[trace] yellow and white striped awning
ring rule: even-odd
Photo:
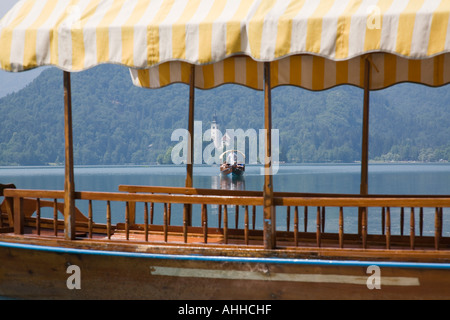
[[[190,64],[196,64],[196,87],[210,88],[226,83],[237,83],[262,90],[262,62],[272,62],[272,86],[294,85],[313,90],[320,90],[342,84],[363,85],[363,62],[368,56],[372,67],[371,89],[380,89],[400,82],[409,81],[439,86],[450,82],[450,0],[444,0],[43,0],[21,0],[0,22],[0,68],[9,71],[21,71],[44,65],[53,65],[67,71],[81,71],[103,63],[121,64],[131,68],[134,83],[139,86],[156,88],[176,82],[189,82]]]

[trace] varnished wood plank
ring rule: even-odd
[[[235,227],[237,230],[239,223],[239,205],[236,205],[235,208]]]
[[[107,201],[106,217],[107,225],[107,238],[110,239],[111,237],[111,208],[110,201]]]
[[[186,172],[187,170],[186,178],[185,187],[193,187],[193,174],[194,152],[194,121],[195,99],[195,65],[191,65],[190,79],[189,86],[189,103],[188,126],[188,132],[189,132],[187,153],[187,157]]]
[[[400,208],[400,234],[403,235],[404,235],[404,207]]]
[[[57,229],[58,223],[58,200],[56,199],[54,199],[53,204],[53,226],[54,236],[57,236],[58,234],[58,227]]]
[[[130,206],[129,202],[126,202],[125,205],[125,220],[126,236],[127,241],[129,239],[129,235],[130,217]]]
[[[248,245],[249,243],[249,211],[248,206],[245,206],[244,219],[244,230],[245,244]]]
[[[66,240],[74,240],[76,235],[75,234],[75,186],[74,169],[73,146],[72,112],[71,81],[70,73],[65,71],[64,72],[64,125],[65,131],[65,170],[64,193],[64,209],[65,231],[65,236]]]
[[[208,243],[208,221],[207,206],[208,205],[204,204],[202,206],[202,223],[203,233],[204,243]]]
[[[290,214],[290,206],[287,206],[286,209],[286,231],[290,232],[290,219],[291,221]]]
[[[391,243],[390,245],[391,235],[391,220],[390,207],[387,207],[386,210],[386,233],[385,231],[386,237],[386,249],[390,249]]]
[[[361,213],[362,221],[361,227],[362,225],[362,242],[363,248],[367,248],[367,242],[368,224],[368,208],[365,207],[360,209],[362,209]]]
[[[89,230],[88,235],[89,233],[89,238],[92,238],[92,234],[93,220],[93,215],[92,200],[89,200],[88,205],[88,215],[89,223],[88,221]]]
[[[321,245],[321,212],[320,207],[317,207],[316,224],[316,243],[317,247],[320,247]]]
[[[14,233],[17,234],[23,234],[24,232],[24,223],[23,202],[23,198],[14,198]]]
[[[366,59],[364,63],[364,89],[363,112],[363,124],[362,141],[361,164],[361,177],[360,194],[364,195],[368,194],[368,175],[369,141],[369,114],[370,92],[370,79],[371,67],[370,62]]]
[[[308,224],[308,207],[306,206],[304,206],[304,232],[307,232]]]
[[[343,207],[340,207],[339,210],[339,247],[342,248],[344,247],[344,222]]]
[[[148,204],[146,201],[144,204],[144,222],[145,230],[144,228],[145,236],[145,241],[148,242],[148,236],[149,217]]]
[[[163,223],[164,229],[164,242],[167,242],[168,238],[168,212],[167,203],[164,203]]]
[[[299,213],[298,206],[295,206],[294,213],[294,239],[295,245],[297,248],[298,244],[298,240],[299,224]]]
[[[264,177],[264,185],[263,192],[264,202],[263,215],[264,217],[263,226],[265,241],[265,249],[272,249],[276,247],[276,234],[275,211],[273,189],[272,162],[271,132],[272,128],[272,115],[271,92],[271,62],[264,62],[264,112],[265,142]]]
[[[413,206],[411,209],[410,216],[410,246],[412,250],[415,248],[415,214]]]
[[[36,201],[36,231],[39,236],[40,234],[40,226],[41,212],[40,201],[39,197]]]
[[[439,216],[440,215],[440,211],[438,207],[436,207],[435,210],[435,250],[439,250],[440,248],[441,229],[441,220]]]
[[[226,205],[224,205],[223,226],[224,242],[226,245],[228,242],[228,206]]]
[[[424,218],[423,216],[424,210],[423,212],[423,207],[420,207],[419,218],[419,224],[420,236],[423,236],[423,221],[424,223],[423,218]]]
[[[446,197],[417,198],[413,196],[403,197],[390,197],[381,196],[377,197],[275,197],[274,202],[276,206],[293,206],[297,205],[302,206],[318,206],[341,207],[339,206],[348,207],[380,207],[384,206],[388,207],[433,207],[437,206],[442,207],[450,207],[450,198]]]

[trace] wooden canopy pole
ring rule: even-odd
[[[368,195],[368,171],[369,149],[369,118],[370,84],[370,67],[371,69],[370,61],[366,58],[364,65],[364,95],[363,118],[363,124],[362,132],[363,130],[362,141],[362,148],[361,171],[361,180],[360,191],[361,195]]]
[[[64,111],[65,133],[65,178],[64,189],[65,193],[64,200],[64,212],[65,240],[75,240],[75,195],[74,172],[73,145],[72,115],[71,83],[70,73],[65,71],[64,71]]]
[[[271,64],[268,62],[264,62],[264,97],[265,119],[264,121],[266,133],[265,142],[266,148],[265,152],[264,173],[264,187],[263,191],[264,203],[264,245],[265,249],[274,249],[276,246],[276,235],[275,226],[276,228],[275,210],[273,198],[273,187],[272,164],[271,135],[272,124],[271,95],[270,68]]]
[[[187,153],[186,176],[185,187],[193,187],[193,173],[194,151],[194,123],[195,89],[195,65],[191,65],[190,81],[189,102],[188,130],[189,134],[188,143]],[[192,225],[192,206],[187,204],[184,208],[184,223],[185,227]]]
[[[370,61],[367,57],[364,62],[364,96],[362,132],[362,141],[361,164],[361,174],[360,195],[368,195],[368,173],[369,151],[369,113],[370,91],[370,78],[371,66]],[[360,235],[362,235],[364,249],[366,245],[367,225],[367,208],[360,208],[359,212],[358,223],[358,231]]]
[[[190,81],[189,104],[188,130],[189,134],[188,144],[187,163],[186,187],[193,187],[193,176],[194,144],[194,112],[195,90],[195,65],[192,65],[191,68]]]

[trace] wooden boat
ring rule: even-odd
[[[450,238],[442,235],[443,207],[450,207],[450,197],[408,196],[373,196],[284,193],[273,193],[278,216],[286,216],[286,227],[275,232],[276,246],[267,250],[264,232],[259,226],[264,198],[262,192],[162,187],[120,186],[118,193],[88,192],[76,192],[77,201],[87,203],[88,216],[76,218],[76,239],[67,241],[64,236],[64,221],[57,218],[64,191],[5,189],[2,207],[0,242],[0,296],[17,298],[83,299],[350,299],[450,299]],[[410,215],[422,222],[434,205],[436,229],[434,237],[423,235],[423,224],[414,225],[415,219],[411,218],[409,228],[415,232],[395,234],[391,231],[393,215],[405,215],[403,208],[411,206]],[[371,213],[382,215],[384,234],[368,234],[367,211],[362,211],[361,234],[344,233],[344,227],[354,207],[369,208]],[[325,232],[326,216],[334,209],[339,211],[339,224],[334,232]],[[124,222],[111,222],[115,212],[112,203],[125,203]],[[55,214],[52,219],[40,216],[44,205],[53,207]],[[180,226],[174,222],[177,206],[183,215],[183,222]],[[308,218],[316,221],[317,229],[308,231]],[[201,222],[190,222],[189,209],[194,217],[200,217]],[[163,224],[154,224],[154,218],[163,215]],[[106,223],[96,223],[93,216],[102,217]],[[217,224],[212,225],[211,218],[218,214]]]
[[[220,167],[220,171],[222,175],[227,175],[231,174],[235,176],[241,176],[244,174],[245,170],[245,164],[236,164],[230,165],[232,164],[222,163]]]
[[[224,160],[220,167],[220,171],[222,175],[227,175],[231,174],[234,176],[241,176],[243,175],[245,171],[245,154],[238,150],[228,150],[226,151],[220,155],[219,159],[221,159],[228,154],[230,154],[234,155],[235,160],[233,161]],[[237,163],[237,157],[236,153],[238,152],[243,156],[244,162],[244,163]]]
[[[287,8],[279,1],[245,1],[238,5],[202,2],[193,10],[172,10],[178,2],[116,0],[113,6],[101,5],[94,11],[89,0],[79,0],[75,6],[51,0],[23,1],[17,4],[0,23],[2,37],[6,44],[0,51],[0,68],[17,72],[52,63],[63,70],[64,88],[65,181],[63,191],[15,189],[11,186],[0,188],[3,198],[0,213],[0,296],[14,298],[83,299],[415,299],[450,299],[450,238],[443,232],[450,202],[449,195],[368,195],[369,91],[408,81],[440,86],[448,83],[448,8],[444,6],[431,7],[394,4],[387,10],[373,13],[355,2],[347,4],[356,10],[346,10],[338,1],[316,4],[293,1]],[[129,186],[120,186],[118,192],[75,191],[71,83],[71,74],[104,63],[122,64],[130,68],[134,84],[148,88],[163,87],[176,82],[189,84],[189,108],[186,183],[184,188]],[[362,129],[361,186],[359,194],[318,194],[273,192],[271,135],[272,129],[271,88],[281,85],[293,85],[312,90],[324,90],[341,84],[352,84],[364,89]],[[209,89],[226,83],[236,83],[264,91],[264,179],[261,191],[193,189],[194,105],[195,89]],[[380,217],[382,234],[370,233],[369,214]],[[345,232],[350,217],[358,221],[357,233]],[[434,223],[434,233],[426,234],[423,229],[424,220]],[[330,232],[324,225],[331,214],[336,215]],[[384,13],[399,23],[382,25]],[[307,39],[306,43],[279,41],[290,38]],[[416,25],[425,28],[423,33],[412,32]],[[311,32],[311,27],[322,26],[323,32]],[[309,220],[314,219],[315,230],[308,229]],[[286,226],[280,226],[280,216],[286,217]],[[42,213],[48,206],[52,212],[50,217]],[[396,33],[404,31],[412,36],[405,38]],[[409,225],[405,227],[405,215],[409,215]],[[337,23],[320,23],[331,19]],[[238,110],[240,116],[249,110]]]

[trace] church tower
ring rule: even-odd
[[[221,146],[221,135],[219,132],[219,128],[217,122],[216,116],[215,114],[211,123],[211,138],[214,143],[215,147],[218,148]]]

